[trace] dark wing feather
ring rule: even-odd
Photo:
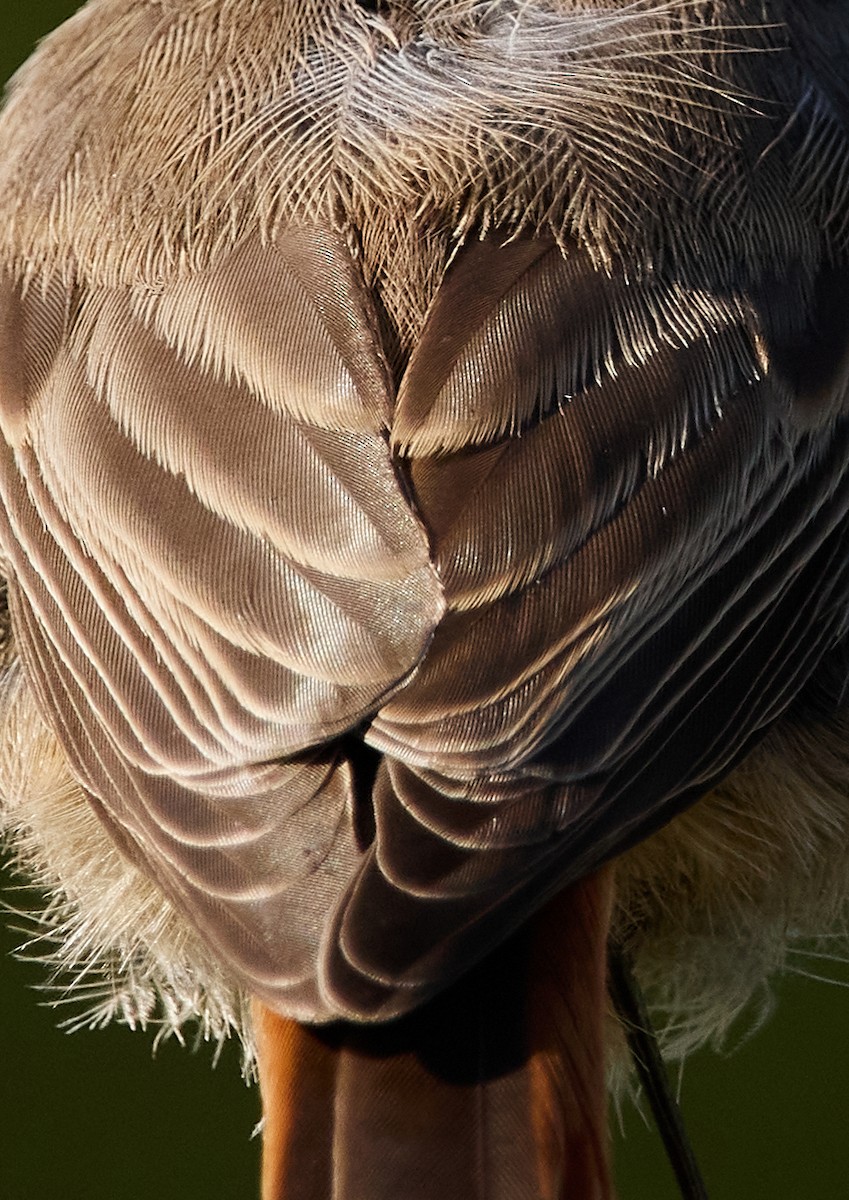
[[[191,284],[177,280],[155,298],[90,287],[56,305],[50,296],[5,286],[6,322],[24,368],[3,391],[7,436],[2,455],[3,543],[13,581],[12,604],[22,651],[39,695],[78,776],[131,856],[153,873],[257,992],[308,1017],[326,1014],[315,980],[315,963],[326,917],[360,863],[351,767],[332,740],[364,721],[418,663],[442,611],[441,590],[429,561],[426,538],[398,483],[387,445],[388,376],[365,295],[340,244],[292,231],[290,254],[247,246]],[[300,380],[315,380],[325,400],[308,422],[303,419]],[[238,270],[237,310],[229,316],[227,279]],[[300,278],[320,250],[314,287]],[[280,287],[287,291],[287,319],[276,314]],[[248,265],[255,303],[242,302]],[[259,360],[251,376],[239,356]]]
[[[398,982],[424,993],[459,971],[526,918],[552,890],[642,838],[730,770],[768,724],[782,714],[846,626],[849,481],[843,341],[823,344],[816,287],[807,292],[808,311],[789,313],[802,300],[795,282],[721,296],[654,275],[637,282],[598,272],[578,250],[568,262],[555,247],[532,260],[535,278],[570,271],[572,286],[550,310],[532,278],[524,291],[523,328],[536,316],[535,344],[550,356],[537,364],[537,420],[510,407],[527,385],[527,363],[517,359],[517,387],[491,387],[491,363],[451,387],[465,328],[478,345],[513,321],[511,293],[494,293],[488,316],[462,297],[463,274],[472,293],[480,251],[453,266],[451,338],[421,337],[434,362],[411,363],[399,403],[403,446],[450,606],[419,672],[381,708],[367,739],[389,757],[375,793],[378,839],[339,925],[338,988],[381,1012]],[[600,337],[596,309],[580,299],[605,287],[597,310],[619,315]],[[788,378],[782,323],[796,343],[796,378]],[[448,325],[438,296],[429,321]],[[417,377],[424,378],[426,402],[411,395]],[[575,280],[581,269],[593,278],[584,288]],[[414,432],[402,405],[417,412]]]
[[[786,708],[845,625],[847,483],[841,338],[824,345],[815,316],[790,321],[786,311],[804,299],[815,310],[817,289],[718,288],[668,277],[599,271],[586,252],[543,240],[471,243],[452,263],[401,383],[391,432],[392,392],[373,313],[344,248],[330,238],[290,229],[279,248],[248,243],[206,270],[165,282],[158,294],[87,289],[78,295],[5,291],[6,321],[21,369],[5,383],[4,532],[19,639],[37,689],[79,777],[120,842],[194,919],[256,993],[300,1016],[386,1016],[411,1006],[482,955],[556,890],[650,831],[732,766],[763,728]],[[787,372],[785,348],[810,329],[816,384]],[[350,736],[358,727],[384,758],[370,796]],[[361,842],[363,808],[374,807],[374,845]]]

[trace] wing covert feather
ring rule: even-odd
[[[167,320],[156,321],[156,297],[85,287],[77,294],[4,284],[4,337],[17,351],[1,394],[7,437],[0,456],[3,546],[10,574],[18,639],[45,713],[56,729],[75,773],[130,857],[149,871],[217,946],[235,972],[268,997],[307,1016],[329,1015],[316,981],[315,960],[326,920],[360,863],[351,768],[339,749],[311,750],[360,724],[418,663],[442,611],[442,590],[429,560],[427,538],[405,497],[388,451],[384,414],[391,401],[388,370],[373,336],[365,295],[340,247],[310,231],[300,251],[296,229],[288,252],[305,273],[320,252],[323,271],[310,285],[291,272],[281,251],[249,246],[210,279],[164,287]],[[238,323],[235,358],[265,345],[255,341],[282,273],[288,293],[288,324],[278,322],[271,363],[251,377],[224,351],[189,352],[179,335],[179,307],[205,298],[206,338],[215,340]],[[227,271],[246,268],[264,304],[228,316]],[[298,380],[315,377],[325,401],[302,418]]]
[[[470,414],[485,410],[488,373],[470,373],[461,410],[427,401],[428,439],[407,442],[411,473],[450,605],[419,673],[383,705],[366,736],[389,760],[376,792],[377,852],[365,866],[340,925],[335,966],[340,982],[378,1013],[398,983],[425,992],[492,947],[558,887],[644,836],[715,783],[792,702],[822,657],[847,631],[848,545],[847,423],[823,416],[845,410],[845,383],[837,370],[823,396],[817,434],[811,433],[809,380],[801,366],[792,387],[774,340],[775,368],[763,353],[763,297],[740,295],[713,309],[722,317],[692,330],[687,346],[674,350],[674,330],[640,342],[646,322],[638,311],[624,318],[605,349],[575,311],[565,343],[582,364],[584,385],[563,404],[540,399],[538,420],[516,431],[487,412],[469,435]],[[629,305],[664,312],[648,293],[661,281],[630,285]],[[790,284],[771,293],[778,310],[799,302]],[[675,308],[686,325],[689,298],[675,288]],[[543,303],[534,311],[532,288],[527,302],[543,325],[553,318]],[[711,311],[698,293],[690,303],[703,316]],[[821,373],[821,361],[810,355],[810,374]],[[805,315],[788,323],[797,338]],[[611,310],[622,284],[613,278]],[[536,346],[557,342],[543,331]]]

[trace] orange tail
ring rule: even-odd
[[[262,1200],[535,1200],[609,1200],[603,1040],[606,946],[611,875],[605,871],[568,890],[536,921],[533,929],[512,940],[451,990],[406,1019],[384,1027],[339,1026],[321,1031],[306,1029],[256,1004],[260,1074],[265,1112]]]

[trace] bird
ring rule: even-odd
[[[94,1023],[110,1017],[176,1030],[192,1019],[215,1038],[238,1028],[254,1051],[264,1108],[262,1200],[610,1200],[606,1076],[630,1018],[608,998],[632,973],[668,1021],[660,1039],[673,1057],[721,1034],[784,963],[795,938],[828,930],[849,896],[849,752],[846,701],[849,624],[849,23],[840,5],[758,0],[89,0],[17,74],[0,121],[0,545],[6,592],[0,695],[0,818],[19,865],[48,893],[43,935]]]

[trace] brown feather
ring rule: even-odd
[[[817,26],[788,2],[482,4],[474,0],[184,0],[179,5],[94,0],[46,43],[15,82],[0,128],[0,540],[17,655],[2,681],[4,821],[86,933],[83,955],[131,964],[170,1004],[180,979],[207,979],[198,994],[256,996],[269,1124],[268,1189],[400,1194],[518,1197],[607,1190],[600,1094],[602,975],[609,883],[601,870],[720,784],[733,792],[759,742],[786,748],[817,700],[832,744],[846,685],[830,675],[849,638],[849,326],[849,117],[844,26],[830,11]],[[628,889],[631,944],[657,927],[685,832],[660,871],[649,850]],[[707,926],[750,791],[740,785],[708,884],[689,854],[693,923]],[[810,794],[822,787],[837,860],[845,862],[839,756],[792,793],[815,829],[828,825]],[[556,961],[528,948],[528,924],[561,893],[563,938]],[[118,915],[133,895],[149,916],[128,957]],[[55,787],[20,787],[36,756],[55,763]],[[790,913],[820,911],[806,867]],[[420,1140],[408,1099],[419,1092],[432,1129]],[[303,1185],[303,1154],[319,1156],[323,1173]],[[333,1026],[308,1035],[285,1023],[294,1018]],[[84,828],[70,852],[53,832]],[[205,1007],[185,986],[179,1012]]]
[[[529,1000],[532,1090],[531,1115],[540,1163],[550,1165],[541,1178],[558,1181],[554,1188],[541,1182],[540,1200],[562,1200],[570,1196],[601,1200],[611,1196],[607,1118],[606,1066],[607,947],[614,888],[614,871],[607,867],[565,890],[533,920],[532,931]]]

